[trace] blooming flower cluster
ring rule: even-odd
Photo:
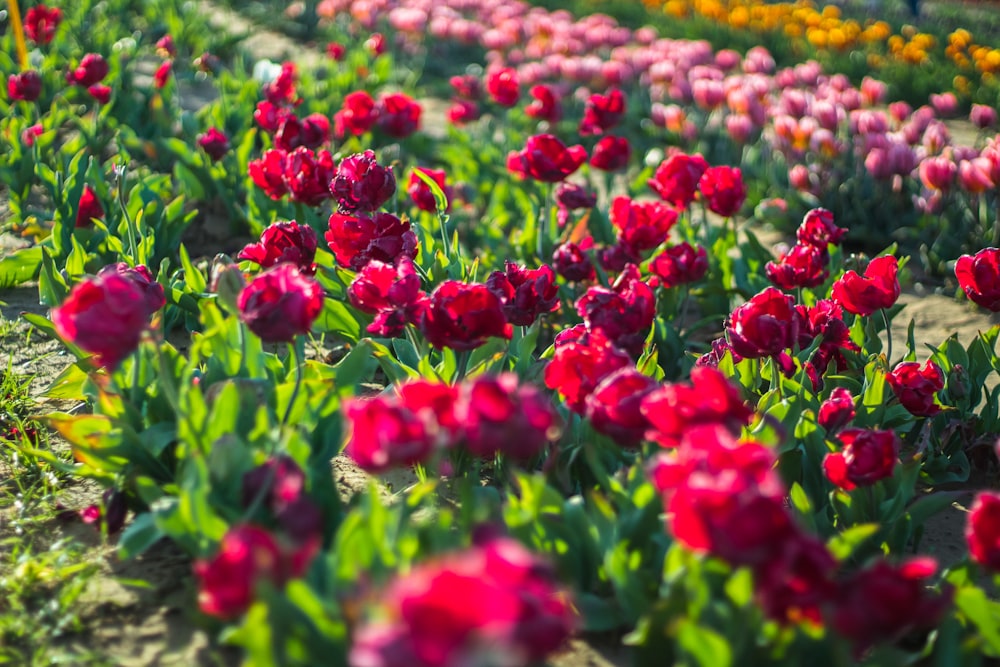
[[[361,136],[375,128],[390,138],[404,139],[419,130],[422,111],[420,104],[404,93],[392,93],[383,95],[377,101],[366,91],[356,91],[345,96],[341,109],[334,114],[334,134],[339,140],[349,135]]]
[[[428,462],[440,452],[461,447],[474,456],[489,460],[498,454],[515,461],[527,462],[538,456],[559,431],[559,420],[549,400],[531,385],[519,383],[515,375],[502,374],[497,376],[480,376],[457,385],[421,380],[413,381],[397,386],[394,394],[350,401],[344,408],[350,431],[346,453],[365,470],[378,472],[396,467]]]
[[[736,440],[732,427],[738,423],[730,412],[722,411],[700,411],[696,421],[686,424],[682,415],[667,440],[675,449],[659,454],[650,465],[650,477],[664,500],[670,532],[688,548],[716,556],[735,566],[748,566],[753,573],[758,602],[768,616],[782,623],[806,621],[816,624],[828,622],[853,642],[858,656],[877,642],[897,639],[912,630],[933,627],[951,602],[948,596],[929,593],[924,582],[935,574],[936,564],[931,558],[916,558],[896,566],[880,559],[853,573],[838,563],[825,545],[799,527],[784,504],[786,492],[776,470],[774,452],[757,442]],[[868,484],[890,475],[898,445],[882,448],[883,439],[893,443],[894,433],[857,430],[841,432],[840,437],[846,444],[844,452],[828,456],[826,472],[847,484]],[[880,598],[871,597],[871,590],[881,591]],[[651,416],[664,411],[650,410]],[[726,392],[717,388],[716,396]]]
[[[461,665],[488,664],[509,667],[539,663],[567,640],[575,625],[575,617],[568,594],[558,586],[552,569],[511,538],[494,538],[484,544],[425,563],[392,582],[382,594],[379,602],[383,615],[364,624],[356,631],[349,658],[351,667],[403,667],[414,665],[457,667]]]

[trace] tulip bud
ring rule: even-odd
[[[223,254],[218,254],[213,261],[210,289],[216,293],[220,304],[231,313],[238,313],[237,303],[239,295],[246,286],[246,282],[242,272],[236,264],[227,256]]]
[[[948,375],[946,389],[948,396],[953,400],[958,400],[967,397],[971,390],[971,384],[969,375],[962,365],[955,364]]]

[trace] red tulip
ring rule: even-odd
[[[26,36],[32,41],[40,45],[49,44],[54,37],[55,32],[62,20],[62,11],[58,8],[50,8],[43,5],[37,5],[28,9],[24,17],[23,25]]]
[[[355,91],[345,96],[342,108],[334,114],[335,133],[337,137],[343,137],[348,133],[359,137],[372,129],[378,118],[378,112],[375,101],[370,94],[364,91]]]
[[[297,70],[296,66],[293,62],[287,61],[282,64],[278,75],[271,81],[263,86],[263,92],[267,101],[278,106],[289,105],[297,105],[295,85],[297,77]]]
[[[348,298],[354,307],[364,312],[376,315],[372,324],[367,327],[368,332],[380,337],[396,337],[402,335],[406,325],[415,323],[420,314],[426,294],[421,290],[421,282],[410,257],[402,256],[395,267],[377,260],[370,261],[363,267],[347,290]]]
[[[848,230],[837,226],[834,221],[833,214],[826,209],[816,208],[806,213],[796,233],[797,239],[799,243],[816,246],[825,250],[829,244],[838,245]]]
[[[525,112],[528,116],[551,123],[556,123],[561,119],[563,114],[561,102],[553,90],[550,86],[540,84],[532,87],[529,92],[530,95],[534,100],[525,107]]]
[[[169,80],[172,74],[173,64],[172,60],[166,60],[156,70],[153,77],[154,87],[157,89],[162,89]]]
[[[265,100],[257,103],[253,116],[255,122],[261,129],[270,134],[275,133],[286,118],[294,113],[286,108]]]
[[[626,167],[631,156],[631,146],[626,138],[608,135],[598,141],[592,153],[590,161],[591,166],[604,171],[618,171]]]
[[[913,630],[934,628],[950,604],[950,596],[933,593],[928,589],[928,581],[937,571],[936,561],[929,557],[913,557],[899,565],[893,565],[881,559],[853,575],[841,584],[832,625],[842,635],[853,641],[856,656],[860,657],[867,649],[879,642],[890,642],[898,640]]]
[[[40,96],[42,87],[42,81],[40,76],[36,70],[28,70],[21,73],[15,74],[11,74],[8,79],[8,97],[11,102],[21,100],[29,102],[34,102]]]
[[[506,321],[501,300],[486,285],[461,283],[452,279],[440,284],[430,296],[419,318],[418,325],[423,334],[433,346],[440,349],[446,347],[459,351],[474,349],[486,343],[489,337],[512,338],[514,328]]]
[[[828,435],[834,435],[851,421],[855,416],[855,409],[853,397],[848,389],[841,387],[833,389],[830,395],[820,406],[817,417],[818,424],[824,428]]]
[[[130,268],[125,261],[103,267],[97,274],[97,279],[110,275],[116,275],[132,282],[141,292],[146,310],[150,315],[166,305],[166,301],[164,287],[154,279],[148,267],[140,264]]]
[[[347,48],[342,44],[334,42],[328,42],[325,48],[327,55],[335,61],[338,62],[342,61],[346,54]]]
[[[214,163],[222,159],[230,149],[230,145],[228,137],[222,131],[215,127],[211,127],[208,131],[198,136],[197,141],[198,144],[209,156]]]
[[[552,260],[552,266],[559,275],[571,282],[584,282],[592,280],[596,277],[595,268],[589,257],[579,245],[571,242],[567,242],[560,245],[555,249]]]
[[[676,210],[660,202],[638,202],[622,195],[613,201],[609,215],[610,221],[619,231],[619,240],[635,251],[648,250],[657,247],[665,241],[670,230],[679,218]]]
[[[307,334],[323,307],[323,290],[317,282],[301,273],[295,265],[286,263],[277,265],[254,278],[239,295],[238,304],[241,319],[253,333],[267,343],[292,342],[296,336]]]
[[[520,86],[516,70],[512,68],[503,68],[489,73],[486,86],[487,91],[494,102],[503,107],[514,107],[520,99]]]
[[[819,246],[799,243],[794,246],[789,252],[781,257],[778,262],[771,261],[766,264],[765,271],[766,277],[780,289],[791,290],[802,287],[816,287],[826,281],[830,274],[829,265],[829,255],[826,249]]]
[[[539,181],[553,183],[560,182],[578,169],[587,158],[586,150],[580,144],[568,148],[555,136],[548,134],[530,136],[525,147],[521,152],[511,152],[507,159],[507,168],[511,173],[524,177],[530,177]]]
[[[372,473],[382,472],[395,467],[406,466],[425,462],[435,450],[435,427],[393,397],[378,396],[374,398],[349,400],[345,403],[344,412],[350,435],[344,452],[363,469]]]
[[[993,491],[983,491],[978,493],[970,508],[965,529],[965,535],[970,556],[974,561],[993,571],[1000,571],[1000,493]]]
[[[370,216],[362,215],[354,216],[337,213],[332,214],[329,219],[329,230],[325,233],[325,238],[339,265],[357,271],[374,259],[393,265],[400,257],[416,258],[417,252],[417,239],[408,221],[404,221],[391,214],[378,212]]]
[[[447,117],[450,123],[457,126],[461,126],[479,119],[481,115],[478,105],[474,102],[467,100],[456,99],[447,112]]]
[[[678,542],[691,550],[716,556],[735,566],[761,566],[773,560],[798,532],[784,505],[785,491],[775,468],[774,453],[769,449],[754,442],[738,442],[724,431],[707,426],[687,432],[692,441],[671,453],[659,454],[648,472],[654,485],[663,496],[670,531]]]
[[[334,173],[334,165],[332,156],[326,149],[314,152],[303,145],[287,154],[283,178],[292,201],[300,202],[308,206],[318,206],[331,196],[329,185]]]
[[[281,588],[289,578],[302,576],[308,564],[308,559],[302,560],[298,554],[287,553],[270,533],[262,528],[242,523],[229,529],[220,544],[218,553],[211,559],[202,559],[195,562],[194,573],[199,582],[198,603],[203,613],[223,619],[233,619],[244,613],[254,601],[256,587],[264,582]]]
[[[481,80],[477,76],[471,75],[463,75],[459,76],[453,76],[448,80],[458,98],[469,101],[477,101],[481,99],[483,95],[483,90]]]
[[[620,89],[611,89],[606,95],[596,94],[591,95],[585,106],[584,115],[579,127],[579,133],[584,136],[600,134],[618,124],[625,113],[625,97]]]
[[[556,188],[556,200],[560,206],[570,210],[587,209],[593,208],[596,204],[597,199],[596,194],[590,192],[583,186],[563,181]]]
[[[540,315],[554,311],[558,308],[558,287],[555,282],[555,273],[552,268],[544,264],[536,269],[529,269],[507,260],[503,272],[495,271],[487,279],[486,286],[501,299],[505,316],[511,324],[521,326],[531,326]]]
[[[33,124],[35,125],[30,126],[23,131],[21,135],[21,140],[24,145],[29,148],[33,146],[37,137],[40,137],[44,132],[44,126],[40,123]]]
[[[898,436],[892,431],[879,431],[859,429],[849,429],[840,432],[838,436],[843,445],[840,451],[827,454],[823,462],[823,469],[828,479],[839,488],[849,491],[858,487],[870,486],[883,479],[891,477],[898,459],[900,444]]]
[[[135,350],[157,304],[162,305],[151,285],[143,285],[144,275],[132,276],[114,269],[103,272],[94,278],[87,278],[75,285],[63,303],[52,310],[52,321],[59,336],[92,355],[98,365],[113,369]]]
[[[564,399],[568,407],[579,414],[583,414],[587,398],[602,380],[617,370],[632,365],[629,357],[613,345],[600,331],[588,332],[584,324],[562,331],[556,338],[554,355],[545,368],[544,379],[546,387],[557,391]]]
[[[667,248],[653,259],[650,265],[650,269],[660,280],[663,287],[668,289],[684,284],[695,282],[702,279],[709,269],[706,249],[700,246],[696,248],[685,242]]]
[[[498,452],[511,460],[529,461],[541,453],[557,430],[558,418],[549,399],[530,384],[519,384],[517,376],[511,373],[496,376],[479,376],[460,387],[455,413],[456,420],[461,425],[462,437],[466,448],[474,455],[484,459],[492,459]]]
[[[665,201],[672,204],[678,208],[686,208],[693,200],[697,191],[699,181],[709,165],[700,154],[688,155],[680,152],[676,152],[660,164],[655,173],[653,178],[648,181],[649,186]]]
[[[986,248],[973,255],[963,255],[956,261],[955,272],[959,285],[970,299],[978,305],[994,312],[1000,312],[1000,249],[994,248]]]
[[[740,169],[727,166],[719,166],[706,169],[699,180],[698,187],[707,204],[709,210],[724,217],[730,217],[739,211],[746,197],[746,188],[742,178]]]
[[[73,70],[67,73],[67,82],[71,84],[86,88],[99,83],[106,77],[109,71],[109,66],[105,59],[98,54],[91,53],[84,56],[77,67]]]
[[[313,275],[316,269],[314,261],[318,243],[315,231],[307,225],[301,225],[294,220],[274,223],[263,231],[259,242],[247,245],[238,255],[237,259],[253,261],[265,269],[283,263],[295,264],[305,275]]]
[[[900,286],[897,278],[898,262],[894,256],[884,256],[873,259],[866,268],[864,278],[853,271],[847,271],[832,287],[832,298],[846,310],[857,315],[868,316],[880,309],[888,308],[894,304],[900,295]]]
[[[672,383],[665,384],[649,394],[642,400],[642,412],[649,421],[651,428],[645,436],[665,448],[674,448],[680,445],[688,429],[706,426],[721,427],[736,437],[754,414],[746,405],[738,389],[714,368],[699,366],[693,369],[690,376],[690,384]]]
[[[596,286],[590,288],[574,305],[589,330],[599,331],[618,347],[634,355],[640,353],[655,315],[656,298],[651,288],[640,279],[639,271],[634,264],[629,264],[609,288]]]
[[[342,213],[358,212],[374,212],[382,206],[395,194],[397,185],[392,168],[379,165],[372,150],[367,150],[362,153],[354,154],[343,159],[338,166],[336,172],[329,185],[329,189],[336,200]]]
[[[89,185],[85,185],[79,201],[75,223],[75,228],[87,228],[92,226],[92,220],[97,219],[102,220],[105,216],[105,211],[95,191]]]
[[[608,435],[624,448],[639,445],[649,427],[649,422],[641,409],[644,399],[659,385],[656,381],[631,367],[625,367],[604,378],[586,398],[586,416],[596,431]]]
[[[383,96],[378,103],[376,125],[382,132],[393,138],[400,139],[408,137],[419,129],[422,109],[420,104],[405,94],[396,93]]]
[[[793,298],[770,286],[733,311],[726,325],[726,331],[729,342],[734,352],[746,358],[758,358],[779,355],[794,344],[798,335],[798,321],[795,315]]]
[[[274,135],[274,143],[275,147],[282,150],[291,151],[301,146],[311,149],[315,149],[328,142],[330,137],[329,121],[323,114],[312,114],[301,120],[293,113],[288,113],[283,116]]]
[[[783,547],[773,558],[762,563],[754,571],[754,585],[757,602],[769,618],[785,624],[793,624],[806,620],[816,626],[822,626],[824,607],[837,595],[837,587],[834,579],[837,563],[824,543],[815,538],[803,534],[783,541]]]
[[[922,369],[917,362],[907,362],[897,365],[891,372],[886,375],[886,380],[901,403],[908,411],[917,416],[932,416],[940,412],[940,407],[934,404],[934,400],[937,392],[944,388],[944,375],[942,369],[932,361],[928,360]]]
[[[160,38],[155,44],[157,55],[163,58],[175,58],[177,54],[176,46],[172,36],[168,34]]]
[[[111,97],[112,91],[109,86],[99,84],[95,84],[87,88],[87,91],[98,103],[103,105],[108,103]]]
[[[516,542],[506,538],[494,538],[485,544],[417,567],[393,583],[382,595],[383,612],[376,619],[361,625],[355,634],[348,661],[353,665],[428,665],[490,664],[500,652],[511,665],[540,664],[566,641],[573,629],[574,615],[568,596],[558,588],[554,571]]]

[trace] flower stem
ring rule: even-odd
[[[690,283],[685,283],[684,291],[684,295],[681,302],[677,330],[678,328],[678,336],[684,330],[690,298],[690,291],[691,293]]]
[[[295,364],[295,382],[291,396],[283,418],[281,424],[282,430],[288,424],[292,410],[297,399],[303,379],[303,367],[304,361],[301,357],[299,346],[294,341],[288,344]]]
[[[887,338],[887,361],[891,369],[892,347],[892,334],[889,319],[885,309],[880,309],[885,326]]]
[[[993,192],[996,203],[996,217],[994,222],[994,226],[992,242],[992,246],[996,247],[1000,246],[1000,188],[999,188]]]
[[[456,353],[456,383],[464,379],[468,371],[468,366],[471,356],[471,350],[467,350]]]
[[[139,263],[138,259],[138,244],[135,231],[128,210],[126,200],[126,188],[125,177],[127,164],[115,165],[115,172],[117,179],[117,185],[119,205],[122,211],[126,226],[129,239],[130,251],[130,259],[133,266]]]
[[[447,224],[449,217],[444,211],[438,211],[437,216],[439,225],[439,229],[445,257],[450,260],[451,253],[451,249],[447,231]]]

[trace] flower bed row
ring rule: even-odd
[[[262,63],[258,83],[234,66],[216,79],[220,99],[189,115],[171,94],[186,45],[179,34],[157,39],[151,98],[179,112],[180,127],[154,121],[152,135],[140,134],[115,114],[92,113],[67,137],[73,113],[59,95],[120,98],[135,88],[112,78],[127,62],[95,52],[39,73],[40,91],[23,71],[8,78],[19,95],[5,135],[28,160],[6,163],[18,212],[34,204],[32,185],[46,187],[55,213],[38,226],[49,238],[2,261],[19,280],[35,275],[52,317],[26,316],[38,329],[62,340],[75,359],[48,394],[87,402],[89,413],[51,413],[41,421],[71,444],[74,463],[22,436],[18,453],[100,482],[108,491],[86,515],[132,557],[167,537],[192,556],[201,619],[258,664],[442,665],[542,663],[575,632],[623,633],[638,662],[892,664],[927,656],[951,665],[1000,652],[997,608],[982,584],[997,563],[996,494],[982,493],[969,520],[970,558],[946,568],[917,551],[924,522],[955,498],[935,487],[967,481],[973,453],[992,448],[1000,427],[1000,390],[987,388],[999,365],[996,327],[963,344],[953,337],[928,353],[889,337],[906,259],[895,246],[867,257],[844,249],[853,232],[839,211],[866,208],[851,187],[903,204],[915,192],[968,206],[972,228],[987,234],[996,202],[997,141],[957,154],[938,119],[954,102],[946,96],[924,110],[881,112],[885,86],[870,80],[858,90],[813,63],[779,71],[763,49],[742,55],[623,29],[598,16],[575,20],[518,4],[469,2],[430,6],[320,3],[345,43],[330,49],[329,73]],[[807,208],[790,250],[775,258],[738,219],[750,199],[772,193],[762,176],[801,169],[843,174],[838,191],[804,186],[803,207],[827,196],[837,209]],[[441,42],[479,41],[492,50],[486,71],[456,74],[450,127],[439,140],[420,131],[427,119],[403,64],[435,48],[417,38],[426,29]],[[206,266],[193,261],[178,240],[192,214],[178,195],[219,203],[253,230],[254,240]],[[1000,250],[959,256],[952,275],[969,299],[987,309],[999,308]],[[418,481],[388,498],[378,484],[347,499],[335,487],[329,463],[341,453],[372,474],[412,468]],[[101,160],[113,148],[139,164],[112,170],[113,188]],[[184,353],[165,340],[181,327],[192,332]],[[394,30],[371,34],[384,10]],[[741,138],[732,119],[750,124]]]

